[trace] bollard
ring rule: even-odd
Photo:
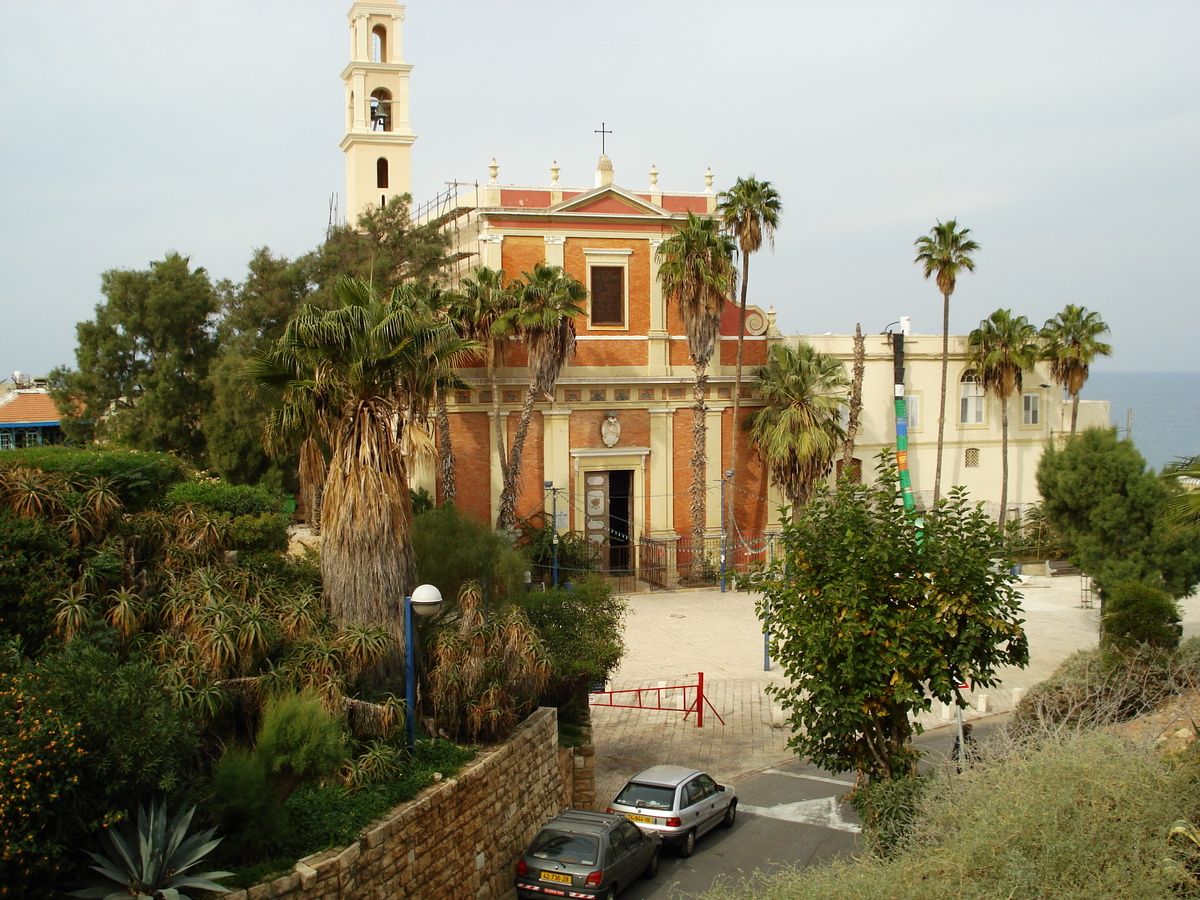
[[[1026,692],[1025,688],[1014,688],[1012,691],[1012,701],[1014,709],[1019,705]]]
[[[988,713],[989,709],[989,695],[985,694],[980,694],[978,697],[976,706],[979,713],[984,714]]]

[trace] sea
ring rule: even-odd
[[[1200,372],[1098,372],[1093,370],[1081,393],[1081,400],[1109,400],[1111,423],[1123,437],[1129,429],[1135,445],[1150,466],[1159,471],[1167,464],[1180,458],[1200,455]]]

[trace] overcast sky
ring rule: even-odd
[[[775,307],[786,333],[876,332],[906,314],[917,333],[940,333],[941,297],[913,263],[913,241],[940,219],[957,218],[981,244],[975,273],[961,277],[952,301],[951,331],[964,332],[1001,306],[1040,324],[1070,302],[1098,311],[1110,325],[1116,354],[1104,370],[1200,371],[1200,3],[1190,2],[664,2],[471,2],[412,0],[407,9],[402,49],[412,73],[413,194],[419,204],[452,181],[486,180],[488,160],[498,159],[501,183],[546,184],[555,159],[565,186],[591,187],[604,121],[617,184],[642,191],[653,163],[666,191],[700,190],[708,166],[719,189],[750,173],[774,183],[786,205],[774,252],[763,250],[751,265],[750,303]],[[92,317],[104,269],[142,268],[175,249],[217,278],[241,280],[256,246],[295,257],[320,243],[333,193],[344,197],[342,69],[349,59],[348,0],[80,1],[66,6],[4,1],[0,19],[0,377],[74,363],[75,322]]]

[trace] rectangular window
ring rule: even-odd
[[[1037,393],[1026,393],[1022,395],[1023,407],[1023,419],[1022,424],[1025,426],[1040,426],[1040,395]]]
[[[976,381],[965,381],[960,384],[960,424],[982,424],[984,420],[984,393],[982,385]]]
[[[904,395],[908,428],[911,432],[920,428],[920,396],[911,394]]]
[[[975,468],[979,467],[980,456],[978,448],[969,447],[964,450],[964,466],[968,468]]]
[[[621,326],[625,325],[624,312],[624,283],[625,269],[621,266],[592,266],[590,270],[591,290],[591,325],[596,326]]]

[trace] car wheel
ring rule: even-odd
[[[686,833],[682,842],[679,847],[679,855],[684,858],[689,857],[693,854],[696,842],[696,833],[694,828]]]
[[[736,815],[737,802],[735,798],[728,806],[721,824],[723,828],[729,829],[733,827]]]
[[[618,886],[614,883],[607,891],[607,892],[597,895],[596,900],[615,900],[618,890]]]
[[[655,878],[658,872],[660,863],[660,850],[656,849],[653,853],[649,862],[643,873],[644,877],[651,879]]]

